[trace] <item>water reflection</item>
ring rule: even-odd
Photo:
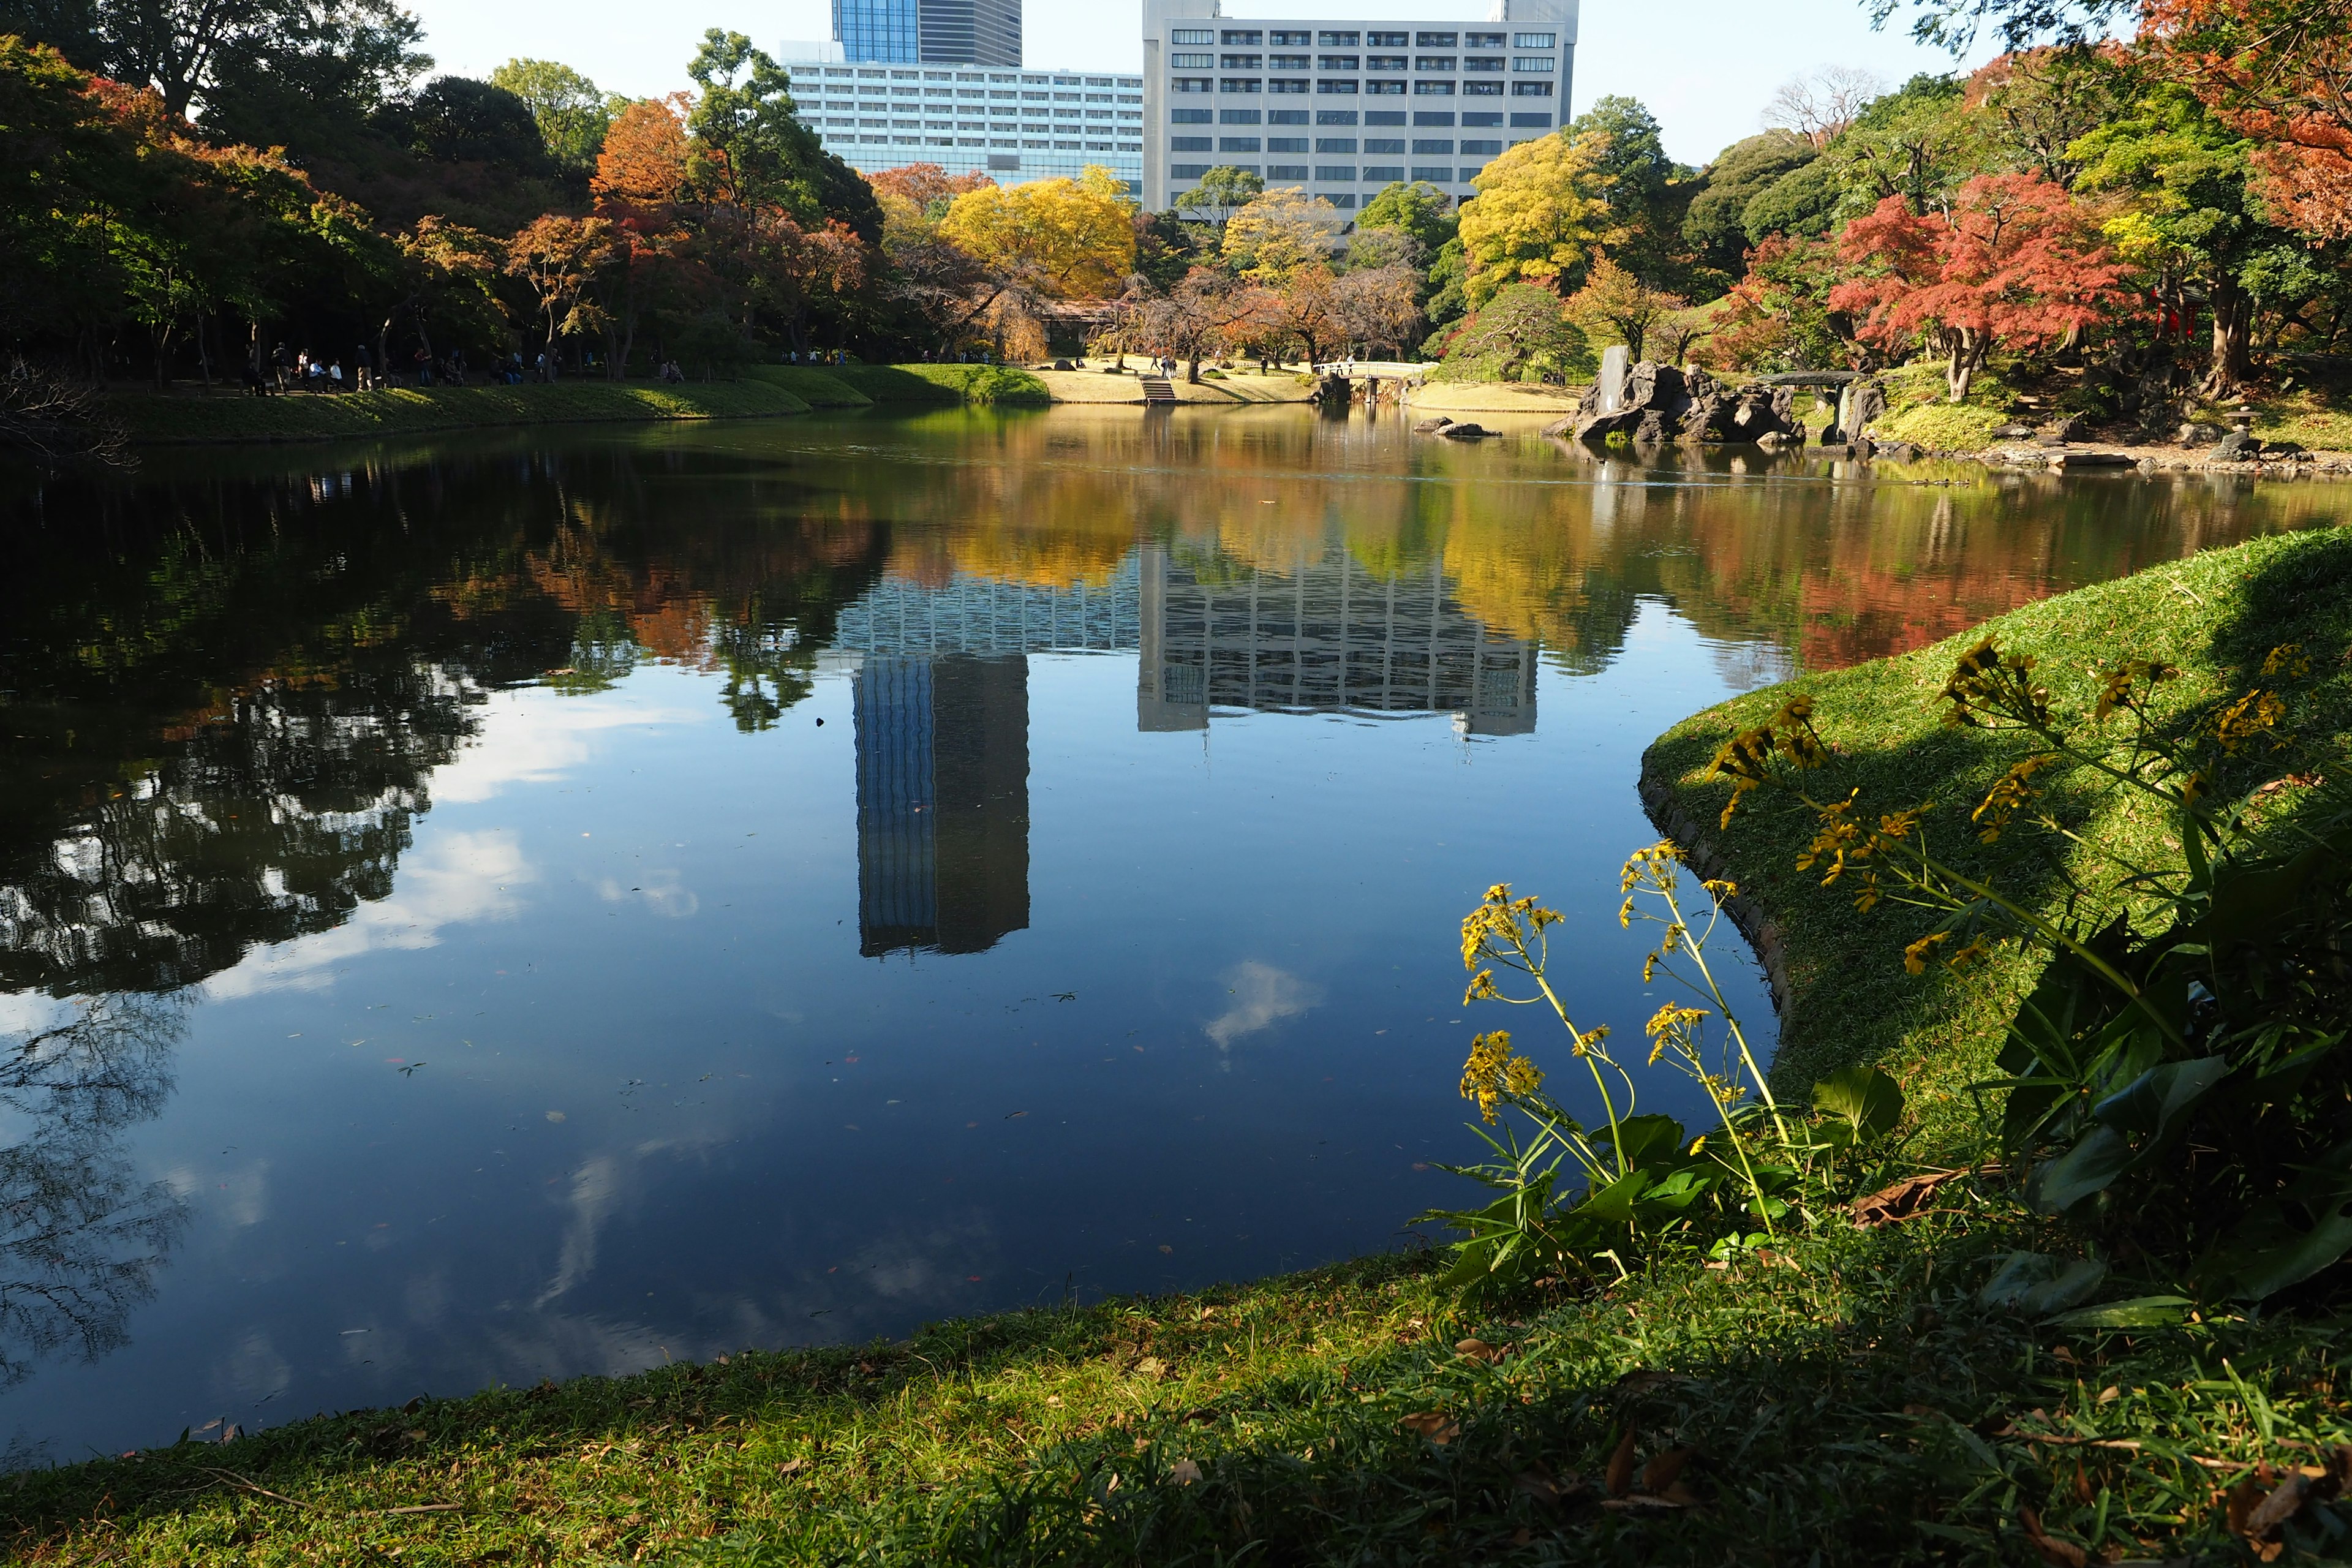
[[[1412,1185],[1454,1119],[1452,922],[1487,882],[1604,889],[1643,827],[1629,785],[1641,744],[1682,712],[1787,672],[1914,647],[2031,598],[2258,531],[2330,521],[2342,488],[1850,470],[1681,453],[1657,469],[1518,438],[1470,448],[1280,411],[1139,423],[1123,413],[503,435],[315,458],[275,451],[163,459],[129,487],[38,491],[0,541],[0,1428],[114,1446],[170,1435],[188,1407],[234,1396],[268,1416],[803,1338],[870,1334],[1061,1287],[1159,1289],[1380,1245],[1433,1194]],[[1575,910],[1579,994],[1622,1026],[1647,1011],[1613,942],[1613,897]]]

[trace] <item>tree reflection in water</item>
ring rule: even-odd
[[[0,1151],[0,1387],[22,1382],[42,1359],[62,1353],[94,1361],[127,1342],[130,1312],[154,1293],[154,1276],[186,1225],[189,1211],[167,1183],[140,1181],[123,1143],[128,1129],[160,1113],[172,1088],[171,1058],[185,1026],[185,1005],[177,997],[121,993],[77,1000],[63,1019],[0,1044],[0,1100],[15,1140]]]

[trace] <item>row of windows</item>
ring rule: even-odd
[[[1143,101],[1140,93],[1094,93],[1025,91],[999,89],[862,86],[853,90],[862,96],[976,100],[984,100],[998,102],[1049,102],[1105,104],[1139,104]],[[837,85],[825,88],[827,91],[848,92],[854,89]]]
[[[1381,185],[1409,180],[1443,184],[1469,184],[1483,171],[1484,165],[1470,167],[1455,165],[1318,165],[1272,163],[1264,165],[1248,163],[1214,166],[1234,168],[1242,174],[1258,175],[1269,181],[1304,181],[1310,178],[1321,184],[1368,184]],[[1204,178],[1212,165],[1188,163],[1170,165],[1171,179],[1181,181]]]
[[[1304,126],[1309,123],[1309,110],[1285,109],[1267,110],[1227,108],[1214,111],[1214,122],[1233,126],[1265,124]],[[1320,126],[1405,126],[1409,119],[1404,110],[1313,110],[1312,123]],[[1453,110],[1415,110],[1409,118],[1415,128],[1453,128],[1458,121]],[[1468,110],[1459,113],[1458,123],[1465,128],[1500,128],[1506,117],[1497,111]],[[1548,112],[1512,112],[1507,121],[1513,129],[1550,129],[1553,121]],[[1169,120],[1175,124],[1211,124],[1213,112],[1206,109],[1178,108],[1169,110]]]
[[[1213,150],[1223,153],[1304,153],[1309,152],[1309,139],[1302,137],[1171,136],[1169,148],[1174,153],[1205,153]],[[1402,154],[1408,152],[1407,139],[1373,137],[1361,140],[1360,152],[1366,154]],[[1314,138],[1311,150],[1319,154],[1357,154],[1360,150],[1358,138]],[[1410,145],[1411,154],[1423,156],[1455,154],[1457,147],[1454,139],[1413,139]],[[1463,156],[1496,156],[1504,150],[1501,139],[1462,139],[1457,149]]]
[[[1311,38],[1307,30],[1223,29],[1221,34],[1207,28],[1179,28],[1170,31],[1170,42],[1173,47],[1221,45],[1252,47],[1269,42],[1273,47],[1307,47]],[[1312,42],[1322,47],[1404,47],[1408,42],[1407,31],[1322,30],[1312,34]],[[1424,48],[1503,48],[1507,36],[1499,32],[1465,32],[1423,30],[1410,34],[1413,47]],[[1528,49],[1554,49],[1557,35],[1550,32],[1527,32],[1509,35],[1511,47]]]
[[[1058,108],[1048,109],[1040,106],[922,104],[911,103],[872,103],[829,100],[821,105],[827,112],[965,113],[1043,119],[1139,121],[1143,117],[1140,110],[1120,110]]]
[[[929,120],[833,117],[814,122],[830,129],[887,129],[1008,132],[1139,136],[1141,132],[1140,126],[1025,124],[1018,121],[970,121]]]
[[[1171,89],[1177,94],[1205,94],[1213,91],[1231,95],[1306,95],[1310,83],[1305,79],[1211,79],[1172,78]],[[1311,84],[1318,96],[1405,96],[1408,85],[1402,80],[1318,79]],[[1555,93],[1552,80],[1510,82],[1508,95],[1517,98],[1551,98]],[[1413,97],[1454,97],[1458,86],[1451,80],[1416,80],[1411,85]],[[1504,82],[1469,81],[1458,85],[1461,97],[1503,97]]]
[[[1086,87],[1140,89],[1143,85],[1142,78],[1060,76],[1001,72],[857,68],[800,61],[784,61],[784,65],[797,82],[820,78],[829,80],[850,79],[1016,84],[1073,88]]]
[[[1140,143],[1097,142],[1061,139],[1001,139],[884,134],[845,135],[835,132],[823,137],[827,146],[874,145],[928,146],[1134,153],[1141,153]]]
[[[1172,70],[1207,70],[1213,61],[1221,70],[1306,70],[1311,68],[1325,72],[1383,71],[1455,72],[1459,58],[1449,56],[1366,56],[1340,55],[1307,56],[1179,54],[1170,56]],[[1550,74],[1557,70],[1557,56],[1510,56],[1510,70],[1523,74]],[[1505,57],[1470,57],[1463,68],[1474,73],[1503,72]]]

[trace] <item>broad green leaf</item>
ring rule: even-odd
[[[2052,1326],[2071,1329],[2126,1329],[2171,1326],[2184,1321],[2192,1302],[2179,1296],[2158,1295],[2128,1299],[2059,1313],[2045,1320]]]
[[[2338,1145],[2302,1173],[2283,1193],[2252,1205],[2200,1267],[2207,1293],[2224,1299],[2259,1300],[2320,1272],[2352,1250],[2352,1145]]]
[[[1885,1136],[1898,1124],[1905,1107],[1905,1097],[1897,1081],[1877,1068],[1856,1065],[1834,1072],[1813,1086],[1812,1098],[1816,1110],[1842,1124],[1856,1144]]]
[[[2065,1262],[2045,1254],[2019,1251],[2011,1253],[2000,1268],[1979,1292],[1980,1299],[1989,1305],[2010,1306],[2037,1317],[2072,1307],[2093,1293],[2106,1276],[2106,1264],[2095,1258],[2083,1258]]]

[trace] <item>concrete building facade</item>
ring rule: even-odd
[[[1470,180],[1507,147],[1554,131],[1567,120],[1580,0],[1495,0],[1485,23],[1241,19],[1223,17],[1221,0],[1143,0],[1141,198],[1149,210],[1165,210],[1213,166],[1234,166],[1260,175],[1269,186],[1298,185],[1351,212],[1392,181],[1425,181],[1458,200],[1475,195]]]
[[[1139,192],[1142,176],[1144,81],[1134,75],[1025,70],[975,63],[936,63],[927,52],[921,63],[858,63],[853,59],[791,58],[784,60],[802,121],[819,133],[826,149],[866,174],[919,162],[940,164],[949,174],[986,174],[1004,186],[1055,176],[1077,177],[1090,163],[1107,167]]]

